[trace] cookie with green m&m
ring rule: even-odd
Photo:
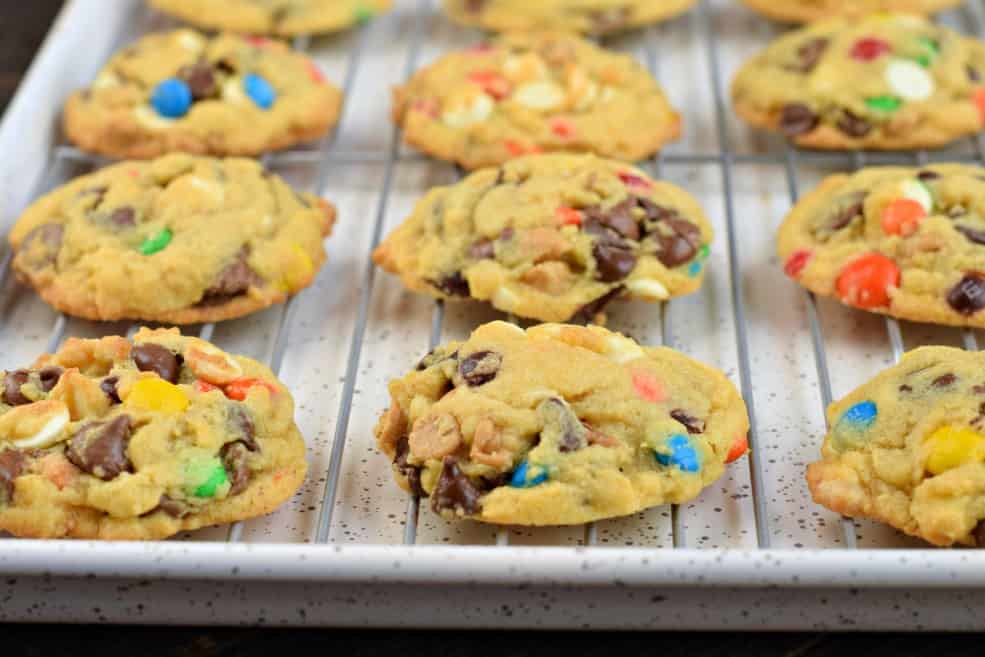
[[[182,324],[235,318],[281,302],[310,284],[326,257],[322,242],[334,223],[335,208],[315,195],[299,193],[253,160],[170,155],[155,160],[123,162],[75,179],[34,202],[19,218],[10,233],[14,270],[20,280],[34,288],[46,302],[64,313],[94,320],[132,319]]]
[[[778,253],[786,274],[814,293],[834,297],[847,305],[904,319],[951,325],[985,327],[985,169],[973,165],[937,164],[919,168],[873,167],[849,175],[841,174],[829,177],[795,206],[779,230]]]
[[[293,420],[293,398],[268,368],[251,359],[226,353],[204,340],[180,335],[177,329],[143,329],[131,340],[116,336],[93,340],[71,338],[55,353],[42,355],[31,367],[0,371],[0,529],[18,536],[42,538],[160,539],[184,530],[247,519],[273,511],[298,489],[306,473],[305,444]]]
[[[337,32],[368,21],[377,15],[386,12],[392,4],[391,0],[148,0],[152,7],[200,27],[212,30],[225,30],[242,33],[291,36]]]
[[[913,15],[881,13],[858,18],[831,19],[785,34],[741,68],[732,85],[732,103],[739,116],[754,126],[779,132],[801,146],[824,149],[912,149],[943,146],[957,139],[980,132],[985,124],[985,44]]]
[[[884,371],[829,407],[826,414],[830,428],[821,448],[821,460],[807,466],[807,481],[815,501],[843,515],[875,519],[939,546],[959,544],[985,548],[985,353],[946,347],[923,347],[905,354],[899,364]]]
[[[466,341],[444,344],[427,355],[410,374],[389,383],[391,403],[374,430],[380,450],[391,460],[397,483],[413,494],[428,497],[433,511],[450,518],[469,518],[489,523],[528,525],[570,525],[634,513],[653,506],[689,501],[722,475],[725,465],[746,453],[748,424],[746,408],[736,389],[723,374],[668,348],[649,348],[602,328],[545,323],[526,330],[498,320],[478,327]]]

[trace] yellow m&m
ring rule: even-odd
[[[985,436],[967,427],[943,426],[934,431],[926,440],[925,444],[928,449],[928,455],[926,463],[926,470],[932,474],[937,475],[957,467],[967,464],[985,461]]]
[[[178,386],[156,377],[138,380],[131,386],[129,394],[125,400],[126,405],[150,411],[169,413],[179,413],[185,410],[189,404],[189,399],[185,392]]]

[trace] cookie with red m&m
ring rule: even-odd
[[[855,16],[877,11],[891,11],[918,14],[931,14],[943,11],[960,5],[964,0],[785,0],[778,2],[767,0],[742,0],[746,5],[767,16],[780,21],[804,23],[840,16],[854,15]]]
[[[268,39],[225,34],[211,37],[186,29],[148,35],[115,54],[89,87],[71,94],[64,111],[64,127],[67,137],[82,149],[114,158],[146,159],[177,151],[199,154],[252,156],[322,137],[338,121],[342,93],[326,81],[313,61],[304,55],[290,50],[285,44]]]
[[[504,322],[491,322],[476,329],[466,341],[444,344],[425,356],[414,371],[389,383],[391,403],[375,428],[378,446],[391,461],[397,482],[411,493],[429,497],[432,510],[450,518],[470,518],[488,523],[530,525],[569,525],[629,514],[660,504],[686,502],[722,475],[724,466],[747,452],[748,419],[745,405],[732,383],[721,373],[666,347],[650,348],[599,327],[544,324],[525,330]]]
[[[609,34],[672,18],[686,11],[695,4],[695,0],[539,0],[533,2],[522,0],[444,0],[444,7],[449,17],[462,24],[499,32],[518,30],[553,29],[592,34]]]
[[[985,125],[985,44],[913,15],[897,14],[874,14],[859,18],[826,20],[786,34],[742,67],[732,85],[733,106],[740,117],[756,127],[779,132],[801,146],[824,149],[908,149],[940,147],[962,137],[979,133]]]
[[[545,321],[604,321],[602,310],[619,296],[657,302],[695,291],[701,284],[713,234],[710,224],[694,198],[674,185],[654,180],[629,165],[588,155],[555,155],[520,157],[499,167],[479,170],[453,186],[432,189],[416,206],[411,216],[374,251],[374,260],[385,269],[400,276],[407,288],[445,299],[470,298],[486,301],[502,311]]]
[[[827,417],[830,428],[821,449],[821,460],[807,466],[807,481],[815,501],[841,514],[878,520],[936,545],[963,544],[985,548],[985,354],[946,347],[923,347],[905,354],[899,364],[884,371],[828,408]]]
[[[916,168],[879,167],[864,169],[852,175],[839,174],[826,179],[791,211],[778,232],[778,253],[786,274],[817,294],[832,296],[851,306],[908,320],[963,326],[985,326],[985,168],[967,165],[942,164]]]
[[[395,90],[393,118],[403,129],[406,141],[427,153],[470,169],[497,164],[521,155],[544,152],[587,152],[628,161],[643,160],[680,135],[681,118],[670,106],[657,82],[631,57],[610,52],[574,35],[555,33],[515,33],[500,37],[493,43],[446,55],[414,75],[410,82]]]
[[[183,336],[175,329],[142,329],[131,340],[116,336],[93,340],[69,338],[56,353],[42,355],[31,367],[0,372],[0,529],[18,536],[42,538],[160,539],[185,530],[246,519],[273,511],[298,489],[306,473],[305,444],[293,420],[293,399],[269,369],[248,358],[229,354],[198,338]]]
[[[200,27],[211,30],[223,30],[252,34],[271,34],[283,37],[334,32],[365,23],[390,8],[392,0],[148,0],[150,5],[157,9]]]

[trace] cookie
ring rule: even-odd
[[[569,525],[630,514],[653,506],[690,500],[722,475],[725,464],[742,456],[747,450],[748,419],[742,398],[723,374],[670,349],[642,347],[630,339],[598,327],[544,324],[525,330],[499,321],[479,326],[465,342],[450,342],[427,355],[413,372],[388,384],[392,402],[374,429],[379,447],[393,462],[394,477],[407,491],[430,498],[431,508],[444,516],[501,524],[534,525]]]
[[[41,356],[30,368],[3,371],[0,398],[0,528],[17,536],[43,538],[67,537],[93,539],[160,539],[185,530],[246,519],[271,512],[300,487],[306,471],[305,444],[293,420],[293,399],[268,368],[250,359],[228,354],[198,338],[181,336],[177,329],[143,329],[131,341],[119,336],[93,340],[69,338],[58,352]]]
[[[400,276],[407,288],[441,298],[454,299],[468,297],[489,302],[498,310],[544,321],[604,321],[603,307],[618,296],[657,302],[695,291],[702,283],[705,262],[713,236],[711,226],[697,202],[683,190],[668,183],[655,181],[631,166],[589,155],[538,155],[515,159],[498,168],[482,169],[452,186],[432,189],[417,205],[409,218],[382,242],[373,255],[375,263]]]
[[[835,297],[847,305],[900,318],[948,325],[985,327],[985,168],[970,165],[938,164],[917,169],[886,167],[864,169],[852,175],[839,174],[828,178],[794,208],[779,230],[778,254],[788,275],[816,294]]]
[[[780,2],[768,0],[742,0],[747,6],[773,19],[786,22],[805,23],[839,16],[860,15],[877,11],[891,11],[918,14],[931,14],[943,11],[962,4],[963,0],[784,0]]]
[[[587,152],[629,161],[643,160],[680,135],[681,117],[671,108],[658,84],[632,57],[606,51],[576,36],[553,33],[505,35],[493,43],[444,56],[417,73],[407,84],[395,90],[393,116],[402,129],[407,142],[434,157],[455,162],[468,169],[498,164],[523,154],[558,151]]]
[[[884,371],[828,408],[827,415],[830,429],[823,442],[820,461],[808,465],[807,479],[814,501],[846,516],[872,518],[939,546],[960,544],[985,548],[985,352],[970,352],[948,347],[925,347],[906,353],[899,364]]]
[[[323,137],[339,118],[342,93],[326,81],[313,61],[282,43],[261,38],[249,38],[228,34],[210,37],[185,29],[148,35],[115,55],[88,88],[72,93],[64,110],[64,129],[67,137],[82,149],[114,158],[151,158],[175,151],[218,156],[252,156]]]
[[[148,0],[149,4],[156,9],[203,28],[213,30],[226,30],[242,33],[290,36],[335,32],[366,22],[390,8],[391,0]]]
[[[241,316],[280,302],[309,285],[326,258],[322,241],[333,227],[335,208],[316,196],[295,192],[280,178],[264,171],[256,161],[243,159],[216,159],[177,154],[150,161],[124,162],[78,178],[35,201],[17,221],[8,238],[15,252],[12,265],[19,279],[34,288],[46,302],[65,313],[93,320],[135,319],[179,324],[222,320]]]
[[[593,34],[608,34],[668,19],[687,11],[695,4],[695,0],[493,0],[444,0],[444,8],[449,17],[461,24],[499,32],[518,30],[551,29]]]
[[[985,118],[985,44],[913,15],[876,14],[861,18],[823,21],[785,34],[741,68],[732,85],[733,106],[738,115],[755,127],[778,131],[800,146],[823,149],[913,149],[943,146],[959,138],[981,132]]]

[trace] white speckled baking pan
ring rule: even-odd
[[[646,166],[701,198],[718,233],[703,290],[662,307],[625,303],[612,308],[611,325],[648,343],[664,342],[724,370],[740,385],[754,415],[753,457],[738,462],[697,500],[583,528],[497,530],[479,525],[447,523],[409,501],[392,481],[387,461],[372,449],[371,426],[386,403],[385,382],[406,370],[437,339],[459,338],[497,313],[475,306],[440,306],[404,291],[395,279],[372,270],[367,255],[380,236],[398,223],[426,188],[455,180],[456,170],[402,148],[389,122],[389,87],[444,51],[474,43],[482,35],[455,27],[441,16],[435,0],[398,0],[396,11],[349,35],[298,40],[349,95],[337,136],[308,148],[270,156],[266,162],[297,185],[318,191],[338,205],[341,220],[327,244],[331,259],[315,285],[288,306],[217,326],[194,327],[225,348],[269,360],[298,399],[298,422],[308,439],[311,474],[302,491],[277,514],[239,526],[204,530],[168,542],[128,544],[0,539],[0,620],[292,624],[455,627],[981,629],[985,551],[930,549],[885,527],[843,520],[811,502],[803,478],[804,465],[818,454],[825,398],[839,397],[897,358],[901,349],[934,342],[976,348],[982,334],[893,322],[809,297],[781,276],[773,254],[773,234],[795,195],[828,173],[870,162],[955,158],[971,162],[985,153],[980,140],[932,154],[861,156],[793,152],[775,138],[749,132],[732,117],[723,99],[728,80],[744,58],[761,47],[781,29],[727,0],[704,0],[692,13],[673,22],[605,42],[651,66],[685,116],[685,138]],[[96,164],[62,143],[57,125],[61,103],[72,89],[87,83],[112,49],[146,31],[175,25],[135,0],[70,0],[0,126],[0,219],[7,228],[33,196]],[[97,336],[130,328],[61,318],[6,274],[0,287],[0,338],[4,367],[22,364],[69,335]],[[941,19],[964,32],[985,34],[985,7],[975,0]]]

